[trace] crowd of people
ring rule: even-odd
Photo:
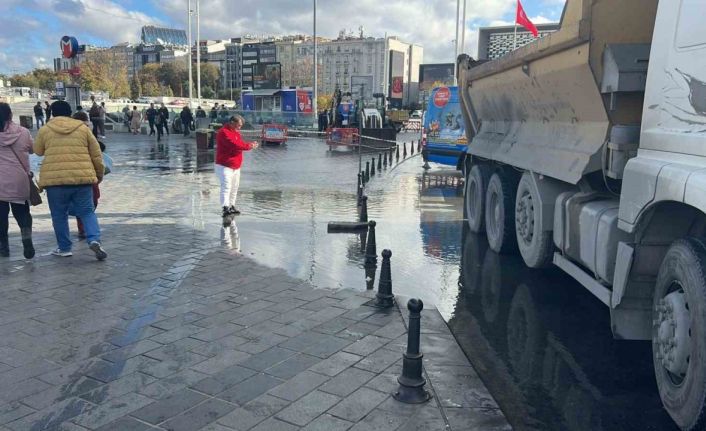
[[[76,216],[79,226],[79,234],[86,238],[88,246],[99,260],[103,260],[108,256],[101,244],[101,232],[95,210],[100,192],[98,186],[106,173],[101,145],[89,127],[91,118],[82,110],[73,113],[70,105],[64,101],[56,101],[50,105],[52,119],[39,129],[34,143],[28,130],[14,123],[11,107],[6,103],[0,103],[0,170],[3,174],[0,178],[0,257],[8,257],[10,253],[8,235],[10,210],[20,229],[24,258],[31,259],[35,254],[32,238],[32,219],[29,204],[37,205],[41,203],[41,198],[32,200],[33,187],[37,187],[36,193],[45,189],[57,246],[50,254],[61,257],[72,257],[72,245],[69,227],[69,216]],[[34,183],[29,156],[33,153],[44,158],[40,169],[38,185]]]
[[[70,236],[69,216],[76,216],[79,240],[86,239],[88,246],[100,261],[108,257],[101,243],[101,232],[96,212],[100,191],[99,185],[108,171],[104,159],[105,144],[97,139],[104,137],[105,105],[92,100],[92,105],[88,112],[77,108],[75,113],[66,101],[45,102],[44,108],[39,102],[34,108],[39,130],[34,141],[29,130],[14,122],[11,107],[6,103],[0,103],[0,172],[4,172],[0,179],[0,257],[9,257],[9,217],[10,211],[19,226],[24,258],[31,259],[35,254],[32,238],[32,219],[30,207],[42,203],[33,201],[31,193],[45,190],[57,246],[50,254],[61,257],[72,256],[73,243]],[[215,171],[220,183],[220,203],[224,219],[241,213],[236,204],[240,180],[240,171],[243,161],[243,153],[257,148],[258,142],[244,142],[240,130],[246,122],[241,115],[231,115],[226,119],[216,135]],[[156,134],[158,141],[165,132],[169,135],[169,111],[163,104],[157,109],[153,103],[142,114],[135,105],[131,111],[128,107],[130,128],[133,133],[140,128],[143,119],[148,122],[151,136]],[[194,122],[194,115],[186,105],[178,115],[185,137],[189,134]],[[38,182],[34,182],[29,155],[43,156]],[[210,113],[211,119],[228,112],[225,106],[214,106]],[[206,112],[199,106],[196,110],[196,118],[206,118]]]

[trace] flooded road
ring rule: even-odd
[[[485,238],[464,232],[461,192],[446,175],[422,176],[421,159],[415,155],[376,175],[367,186],[369,219],[377,221],[378,255],[384,247],[392,250],[393,292],[407,296],[417,296],[436,304],[470,360],[516,430],[670,430],[676,428],[661,406],[653,375],[649,342],[616,342],[611,337],[608,310],[574,281],[556,270],[538,271],[528,270],[517,256],[499,256],[488,249]],[[193,140],[173,136],[161,145],[147,137],[115,136],[107,142],[108,152],[115,160],[115,171],[104,182],[103,199],[140,201],[139,211],[168,218],[197,229],[227,247],[237,249],[261,263],[286,269],[289,274],[323,287],[366,289],[361,238],[355,235],[325,233],[328,221],[356,221],[356,194],[357,154],[350,151],[330,151],[323,141],[315,139],[291,139],[286,146],[264,147],[245,155],[238,204],[243,213],[232,225],[222,227],[212,152],[196,152]],[[141,217],[127,213],[99,215],[118,221]],[[417,137],[400,135],[400,143]],[[374,154],[367,154],[363,161],[370,161]]]

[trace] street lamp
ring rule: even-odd
[[[314,52],[314,74],[313,95],[312,106],[313,110],[314,122],[314,128],[317,124],[318,106],[317,108],[318,88],[318,64],[317,45],[316,22],[316,16],[317,0],[313,0],[313,34],[314,42],[313,40]]]

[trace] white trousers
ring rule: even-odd
[[[215,163],[215,172],[220,182],[220,202],[221,206],[235,206],[240,180],[240,169],[232,169]]]

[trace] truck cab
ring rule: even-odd
[[[494,61],[478,65],[466,56],[459,57],[459,93],[469,140],[464,166],[466,174],[465,211],[471,231],[485,231],[492,250],[508,253],[519,252],[527,266],[539,268],[554,264],[573,277],[609,308],[613,335],[618,339],[652,341],[655,378],[663,406],[681,429],[706,429],[706,205],[706,26],[706,4],[699,0],[567,0],[559,30]]]

